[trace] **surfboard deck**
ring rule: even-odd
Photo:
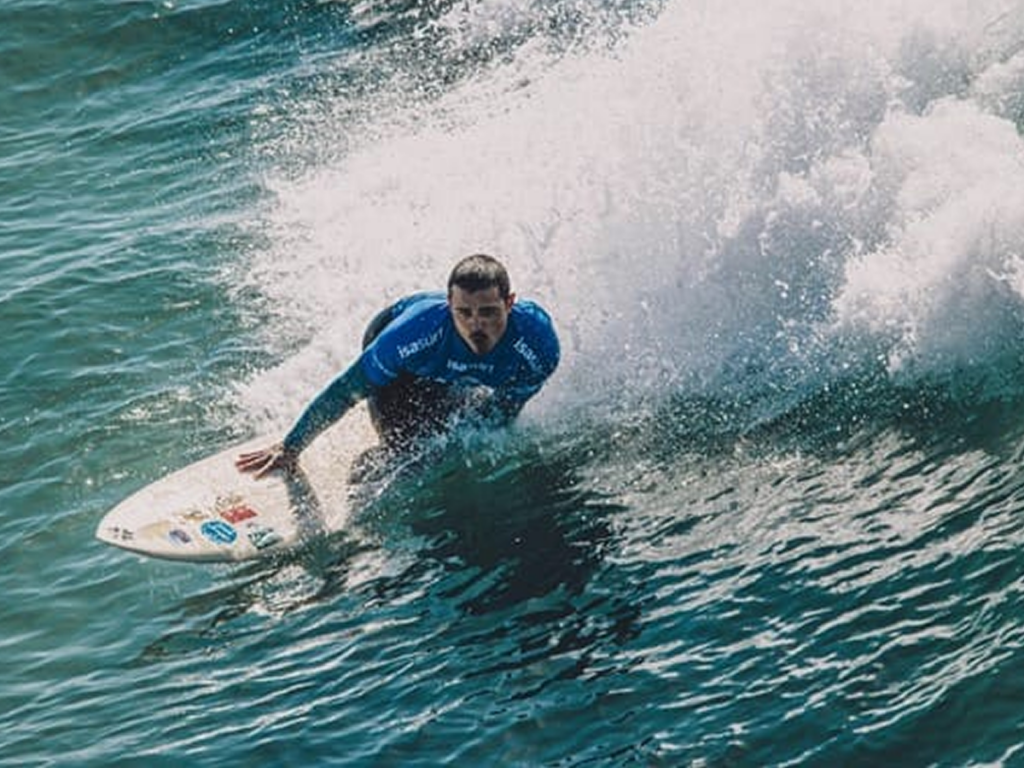
[[[325,432],[305,450],[295,473],[275,472],[261,480],[239,471],[234,463],[240,453],[274,444],[279,438],[273,436],[251,440],[184,467],[140,489],[110,510],[99,522],[95,535],[100,541],[142,555],[163,559],[197,562],[234,562],[266,557],[296,549],[319,536],[342,529],[350,511],[352,486],[348,480],[353,463],[362,452],[377,443],[365,406],[361,406]]]

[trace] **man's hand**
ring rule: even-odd
[[[240,471],[254,474],[255,478],[260,479],[277,469],[287,472],[293,472],[297,466],[298,456],[286,450],[282,444],[278,443],[267,448],[242,454],[236,459],[235,466]]]

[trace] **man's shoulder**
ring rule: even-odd
[[[447,298],[445,293],[440,291],[430,291],[411,294],[400,299],[392,305],[392,315],[394,321],[423,314],[439,314],[447,311]]]
[[[381,385],[395,379],[402,370],[409,370],[419,365],[422,360],[430,358],[450,334],[448,315],[444,294],[423,294],[411,295],[392,304],[392,318],[362,354],[364,371],[372,384]]]
[[[416,335],[431,331],[444,324],[448,316],[447,302],[443,293],[418,293],[404,298],[392,305],[392,319],[381,334],[390,337]]]
[[[554,324],[548,312],[539,304],[533,300],[523,299],[515,302],[512,307],[512,314],[529,329],[533,329],[554,332]]]
[[[375,346],[385,354],[393,352],[403,359],[424,353],[438,346],[448,334],[450,322],[446,302],[443,294],[416,294],[394,305],[394,317],[377,338]]]
[[[512,313],[517,331],[536,343],[557,348],[558,342],[554,324],[548,312],[539,304],[530,300],[519,300],[512,306]]]

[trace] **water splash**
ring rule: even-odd
[[[387,99],[361,123],[349,154],[296,180],[269,179],[278,204],[270,216],[274,244],[256,260],[255,279],[280,310],[316,330],[291,370],[328,370],[354,352],[358,331],[381,302],[408,291],[441,284],[453,259],[469,251],[492,251],[507,259],[519,291],[551,305],[566,343],[565,364],[538,404],[600,403],[736,385],[762,390],[810,383],[812,389],[850,369],[884,365],[891,375],[939,377],[997,367],[1000,387],[1014,378],[1006,373],[1024,318],[1020,253],[1024,246],[1022,146],[1014,122],[1020,112],[1019,3],[885,3],[851,17],[842,5],[779,0],[711,10],[700,4],[670,4],[651,22],[618,25],[613,46],[553,50],[536,31],[520,34],[510,53],[464,69],[445,92],[428,98]],[[425,26],[450,56],[508,24],[520,32],[533,9],[469,19],[456,8]],[[309,142],[335,142],[338,125],[329,121],[306,128]]]

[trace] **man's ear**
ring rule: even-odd
[[[505,301],[506,309],[511,309],[516,300],[516,294],[511,292]]]

